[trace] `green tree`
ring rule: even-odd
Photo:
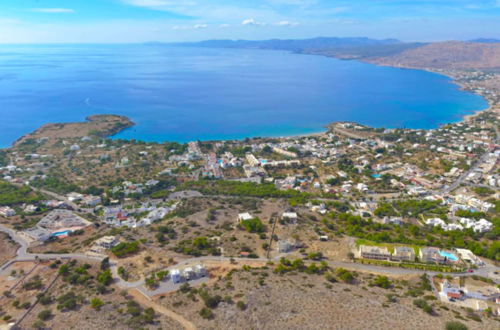
[[[102,284],[106,286],[110,285],[113,281],[113,279],[112,274],[110,269],[108,269],[102,272],[97,275],[97,281]]]
[[[46,321],[51,318],[53,314],[52,314],[51,310],[47,309],[48,310],[43,310],[38,314],[38,318],[43,321]]]

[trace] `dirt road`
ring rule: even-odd
[[[180,315],[148,299],[141,293],[136,289],[131,289],[127,292],[132,296],[133,296],[136,301],[145,307],[153,308],[156,312],[161,314],[169,318],[174,320],[187,330],[195,330],[196,326],[191,322]]]

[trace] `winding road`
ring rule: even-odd
[[[160,283],[159,287],[152,291],[146,288],[144,278],[134,282],[129,282],[125,281],[119,276],[116,262],[111,261],[110,266],[116,286],[126,290],[137,298],[145,305],[164,315],[177,321],[186,329],[196,329],[193,323],[186,319],[182,316],[154,302],[152,298],[158,295],[170,293],[178,290],[182,283],[175,284],[170,281],[165,281]],[[0,224],[0,231],[9,235],[19,246],[16,257],[12,259],[0,267],[0,274],[6,272],[12,263],[22,261],[52,260],[59,259],[74,259],[92,261],[102,261],[104,257],[98,257],[81,254],[33,254],[27,252],[29,244],[18,232]],[[438,273],[436,272],[427,272],[415,269],[407,269],[395,267],[386,267],[348,262],[330,261],[326,260],[329,266],[335,268],[341,267],[347,269],[357,271],[381,274],[390,276],[413,275],[421,275],[426,273],[430,278]],[[168,268],[168,270],[194,264],[200,264],[207,261],[224,263],[235,262],[243,264],[255,261],[267,262],[271,261],[278,262],[281,256],[269,259],[265,258],[247,259],[249,258],[234,258],[219,256],[203,256],[205,257],[192,258],[183,260],[175,265]],[[500,272],[500,268],[488,264],[472,273],[450,273],[450,275],[457,276],[470,276],[475,274],[485,277],[490,277],[495,272]],[[192,285],[196,286],[206,282],[209,279],[206,277],[188,282]],[[493,280],[497,283],[500,283],[497,275]]]

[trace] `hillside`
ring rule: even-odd
[[[451,42],[442,42],[429,44],[419,47],[405,50],[400,53],[389,56],[372,59],[368,61],[375,64],[402,67],[420,68],[458,70],[474,69],[485,70],[489,69],[494,70],[500,69],[500,43],[482,43],[449,41]]]
[[[237,48],[262,49],[299,51],[312,50],[325,50],[340,49],[373,46],[396,45],[404,44],[400,41],[395,39],[386,39],[380,40],[361,37],[357,38],[320,37],[308,39],[276,39],[256,41],[250,40],[210,40],[192,43],[177,43],[173,45],[180,46],[202,47],[215,48]]]
[[[290,40],[275,39],[258,41],[242,40],[209,40],[200,42],[169,44],[178,46],[189,47],[260,49],[279,50],[285,50],[310,54],[323,55],[344,59],[357,59],[380,65],[403,67],[452,70],[477,69],[500,70],[500,43],[493,39],[478,39],[467,42],[454,41],[431,43],[407,43],[394,39],[385,39],[381,40],[365,38],[329,38],[322,37],[313,39]]]
[[[35,131],[22,137],[14,143],[14,145],[21,146],[28,146],[38,139],[71,138],[81,138],[87,136],[92,136],[107,137],[115,134],[126,128],[133,126],[135,124],[124,116],[112,115],[94,115],[86,118],[86,122],[68,123],[53,123],[44,125]]]

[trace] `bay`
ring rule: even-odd
[[[487,108],[487,103],[482,97],[462,91],[445,76],[422,71],[377,66],[355,61],[344,61],[320,56],[296,54],[282,51],[177,47],[152,45],[0,45],[0,147],[7,147],[18,138],[46,123],[80,121],[91,114],[117,114],[129,117],[137,124],[113,137],[149,141],[178,141],[238,139],[260,136],[289,136],[323,131],[326,124],[336,121],[353,121],[376,127],[397,128],[436,128],[441,124],[459,121],[465,115]]]

